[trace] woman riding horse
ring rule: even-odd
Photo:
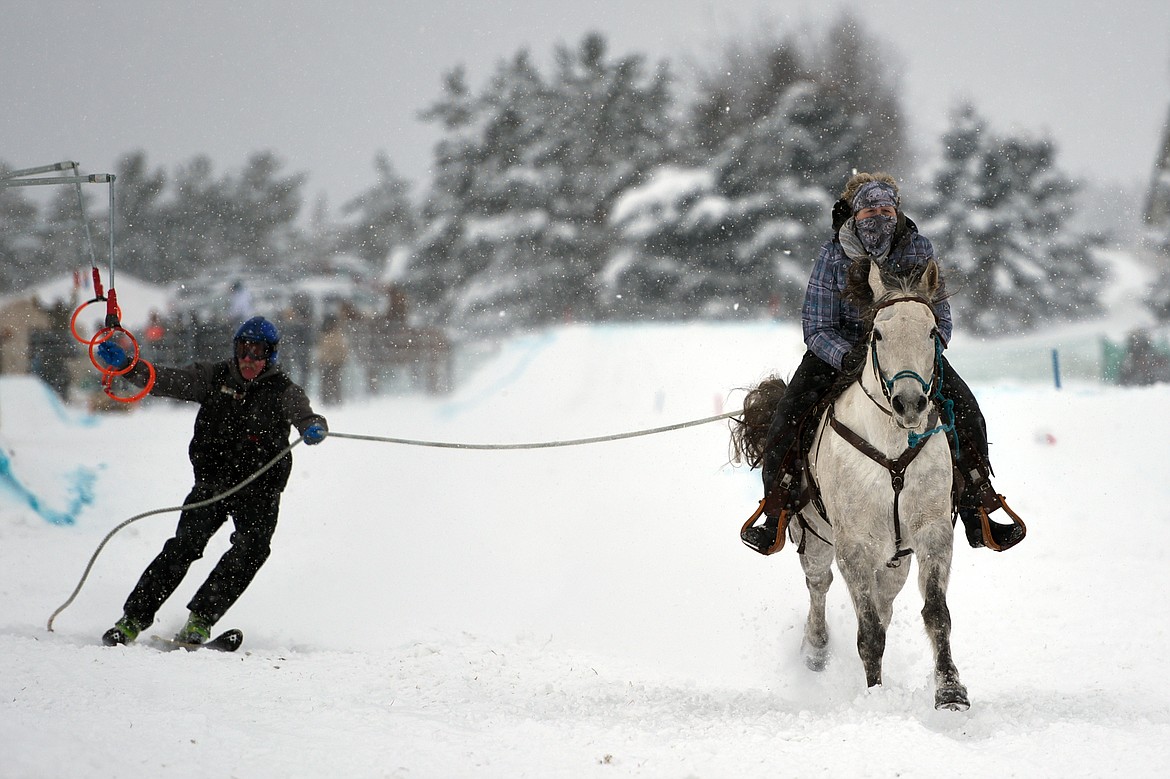
[[[806,455],[802,430],[817,416],[810,413],[825,399],[842,374],[856,376],[865,361],[865,328],[860,307],[843,295],[851,275],[865,278],[871,263],[901,276],[921,271],[935,256],[933,245],[902,212],[897,184],[887,173],[860,173],[851,176],[833,209],[834,237],[821,248],[810,278],[802,311],[803,334],[808,350],[791,378],[772,419],[762,463],[765,522],[743,528],[740,536],[746,545],[766,555],[781,548],[788,519],[801,507],[801,473]],[[956,474],[962,486],[957,503],[969,545],[1002,551],[1018,543],[1027,531],[1009,508],[1013,524],[994,522],[987,515],[1005,506],[1003,498],[992,487],[985,421],[973,393],[944,358],[942,396],[952,401],[958,445]],[[936,306],[939,333],[944,348],[953,333],[949,306],[941,289]]]

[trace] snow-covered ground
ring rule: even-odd
[[[247,637],[239,654],[163,652],[142,644],[110,650],[98,642],[142,569],[173,530],[176,513],[144,517],[110,540],[76,601],[46,630],[47,617],[68,597],[102,536],[128,516],[180,503],[191,483],[186,450],[195,408],[159,403],[97,418],[57,406],[33,379],[0,379],[0,658],[0,776],[347,777],[1167,776],[1170,772],[1170,676],[1165,671],[1170,564],[1170,487],[1163,460],[1170,434],[1170,386],[1126,390],[1074,378],[1057,391],[1050,381],[973,381],[989,419],[998,487],[1029,524],[1028,540],[1003,555],[958,544],[950,596],[956,658],[973,703],[968,713],[935,712],[928,647],[913,579],[899,601],[887,648],[885,687],[867,692],[853,643],[855,620],[841,581],[831,590],[832,663],[824,673],[808,672],[797,657],[807,597],[794,550],[765,559],[741,546],[736,532],[760,495],[758,473],[729,465],[726,422],[612,443],[526,451],[466,451],[336,439],[298,449],[271,560],[220,626],[241,626]],[[791,325],[569,328],[514,339],[447,399],[387,398],[324,409],[335,432],[478,443],[547,441],[650,428],[736,409],[743,388],[773,370],[791,372],[803,348]],[[228,544],[224,530],[159,616],[154,631],[168,634],[183,622],[187,598]],[[995,344],[970,350],[971,374],[983,376]]]

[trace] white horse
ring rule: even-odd
[[[828,661],[828,628],[825,611],[834,560],[848,587],[858,621],[857,644],[869,687],[881,684],[883,654],[894,601],[908,579],[910,554],[917,560],[923,620],[934,651],[936,709],[966,710],[970,704],[952,657],[950,642],[951,619],[946,600],[953,550],[952,495],[952,460],[946,419],[941,420],[932,396],[938,380],[941,346],[932,302],[938,285],[938,269],[932,262],[916,280],[906,281],[882,275],[875,265],[870,268],[869,285],[874,295],[873,320],[866,363],[857,381],[847,387],[823,415],[813,437],[805,480],[812,499],[786,528],[790,539],[797,544],[811,600],[802,643],[803,660],[810,669],[821,671]]]

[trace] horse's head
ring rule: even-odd
[[[911,430],[923,427],[927,423],[930,407],[929,398],[935,378],[940,345],[936,314],[933,304],[939,283],[939,270],[932,260],[921,273],[912,278],[904,279],[883,271],[874,262],[869,271],[869,283],[874,299],[870,313],[872,317],[868,363],[862,379],[863,385],[876,398],[873,389],[878,389],[888,402],[891,415],[900,427]]]

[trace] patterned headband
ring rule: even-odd
[[[871,181],[862,185],[855,194],[852,202],[853,214],[867,208],[892,207],[896,209],[898,205],[898,198],[895,188],[887,182],[879,181]]]

